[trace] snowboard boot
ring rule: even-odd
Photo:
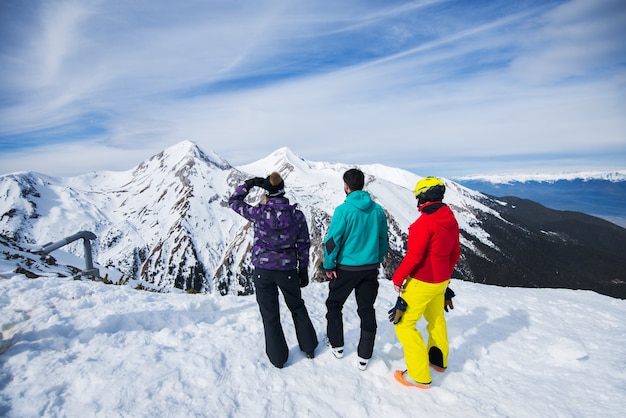
[[[416,382],[408,375],[407,370],[402,371],[397,369],[394,374],[394,378],[400,383],[405,386],[418,388],[421,389],[429,389],[431,385],[431,382],[425,383]]]
[[[330,342],[328,338],[326,338],[325,342],[327,346],[331,347],[331,351],[336,358],[340,359],[343,357],[344,353],[344,348],[343,346],[333,347]]]

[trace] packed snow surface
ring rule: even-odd
[[[378,330],[373,358],[365,372],[356,367],[359,322],[352,295],[344,308],[345,358],[337,360],[324,344],[326,283],[312,283],[302,292],[320,341],[314,360],[307,359],[298,347],[290,315],[283,303],[281,314],[291,354],[285,368],[275,369],[264,354],[263,329],[254,295],[241,297],[212,294],[156,293],[92,281],[50,276],[31,279],[9,272],[8,266],[0,264],[0,325],[0,417],[405,417],[424,416],[447,417],[619,417],[626,408],[626,302],[584,290],[503,288],[453,280],[455,309],[447,313],[450,345],[449,368],[445,374],[433,373],[433,384],[430,390],[407,388],[394,381],[393,371],[405,368],[402,349],[386,316],[396,297],[390,282],[382,281],[376,305]]]

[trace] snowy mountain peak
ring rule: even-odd
[[[205,153],[192,141],[183,141],[146,160],[131,171],[98,173],[72,178],[54,179],[32,174],[26,175],[0,176],[0,196],[5,197],[0,209],[0,238],[17,245],[52,243],[86,229],[98,237],[94,242],[94,262],[117,270],[126,277],[157,289],[188,289],[211,292],[249,294],[252,290],[249,250],[252,242],[252,229],[247,221],[227,207],[228,196],[248,176],[264,176],[276,170],[285,178],[288,199],[299,205],[307,217],[311,238],[311,280],[324,280],[319,265],[322,255],[322,243],[335,207],[344,202],[341,174],[354,165],[306,161],[287,148],[280,148],[263,159],[244,167],[233,168],[215,153]],[[593,285],[609,294],[620,294],[619,283],[623,283],[623,263],[615,251],[622,239],[618,231],[608,230],[609,226],[583,220],[593,226],[593,232],[579,237],[581,220],[572,218],[565,223],[576,227],[565,232],[559,224],[535,224],[549,218],[562,219],[564,215],[544,212],[523,202],[496,200],[446,180],[447,191],[444,201],[452,208],[459,222],[463,255],[456,272],[459,278],[474,281],[533,286],[569,286],[577,276],[584,277],[587,268],[592,268],[599,281],[614,280]],[[419,216],[412,192],[419,175],[380,165],[361,165],[367,176],[366,189],[387,213],[390,231],[390,250],[383,263],[382,275],[389,277],[405,251],[407,227]],[[616,235],[611,245],[601,246],[596,239],[592,245],[606,253],[596,256],[589,251],[575,252],[586,237],[598,235],[603,228]],[[562,260],[545,259],[555,245],[564,250]],[[81,243],[74,243],[63,250],[82,257]],[[250,204],[258,204],[259,193],[251,193]],[[591,286],[580,282],[581,289]],[[519,251],[522,246],[533,251]],[[25,262],[22,269],[34,264]]]
[[[269,174],[273,171],[277,171],[286,179],[289,175],[289,174],[295,171],[301,171],[308,172],[312,166],[310,162],[309,162],[286,147],[283,147],[276,150],[264,158],[253,163],[239,167],[243,171],[256,176],[264,176]]]
[[[290,148],[286,147],[282,147],[271,153],[269,157],[273,157],[279,159],[281,159],[293,162],[294,161],[300,160],[304,161],[305,160],[301,157],[295,154]]]
[[[185,140],[174,145],[154,156],[150,159],[159,159],[163,161],[165,165],[174,166],[187,164],[196,160],[203,161],[212,166],[224,170],[232,168],[228,162],[212,150],[207,153],[200,148],[197,144],[189,140]]]

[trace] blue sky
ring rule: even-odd
[[[0,5],[0,174],[31,170],[59,177],[103,170],[127,170],[165,148],[186,139],[207,150],[213,150],[234,165],[249,164],[284,146],[308,160],[362,164],[379,163],[427,175],[451,177],[464,175],[626,169],[626,0],[521,1],[271,0],[205,0],[173,2],[162,0],[59,0],[43,1],[1,0]]]

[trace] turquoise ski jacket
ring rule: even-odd
[[[333,270],[339,267],[348,269],[377,268],[382,261],[388,250],[388,228],[386,216],[381,206],[372,200],[368,192],[357,190],[350,193],[344,202],[335,209],[324,243],[324,257],[323,266],[325,270]]]

